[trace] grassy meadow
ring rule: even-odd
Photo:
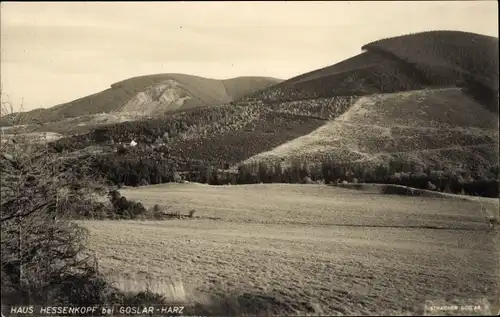
[[[100,269],[125,290],[153,289],[174,300],[206,301],[210,298],[230,298],[241,311],[296,314],[307,313],[336,315],[423,314],[425,300],[465,300],[485,297],[492,301],[499,298],[499,230],[489,229],[486,216],[498,210],[498,200],[484,198],[467,200],[450,197],[411,197],[382,194],[375,191],[356,190],[318,185],[267,184],[262,185],[214,186],[196,184],[166,184],[136,188],[123,188],[122,195],[150,206],[157,204],[174,213],[188,214],[192,210],[196,211],[192,218],[161,221],[82,221],[90,233],[89,248],[98,255]]]

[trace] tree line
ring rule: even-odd
[[[271,183],[335,183],[344,182],[394,184],[423,189],[429,189],[443,192],[490,197],[499,197],[498,179],[499,167],[481,168],[473,171],[456,169],[451,169],[437,165],[423,168],[403,161],[393,160],[384,165],[370,166],[359,164],[350,164],[327,161],[315,165],[302,161],[297,160],[286,166],[281,162],[273,163],[259,162],[233,167],[226,161],[210,162],[167,157],[156,157],[138,158],[110,156],[98,156],[93,163],[93,169],[108,177],[108,180],[117,185],[138,186],[183,181],[205,183],[213,185]]]

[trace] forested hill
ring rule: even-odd
[[[420,72],[429,85],[457,85],[467,88],[472,94],[475,90],[479,90],[476,96],[486,103],[492,111],[498,113],[499,65],[499,38],[472,33],[456,31],[436,31],[434,32],[426,32],[384,39],[367,44],[362,49],[392,56],[410,65]]]
[[[53,145],[57,151],[66,153],[92,146],[107,146],[117,149],[117,143],[139,142],[138,148],[125,155],[112,151],[106,156],[116,163],[122,160],[144,160],[150,153],[160,165],[165,160],[181,162],[179,169],[190,172],[194,163],[215,168],[254,166],[264,163],[275,171],[280,162],[286,165],[300,165],[358,166],[357,170],[386,171],[391,166],[389,174],[427,169],[443,169],[443,163],[449,168],[466,170],[496,181],[495,171],[498,163],[498,126],[498,103],[494,106],[493,101],[498,100],[498,88],[490,83],[498,79],[498,61],[484,61],[494,58],[498,52],[498,39],[470,33],[450,31],[435,31],[382,40],[364,46],[365,52],[334,65],[298,76],[239,100],[214,107],[193,108],[188,111],[177,111],[162,118],[109,125],[84,134],[60,140]],[[406,50],[396,51],[398,41],[405,44]],[[428,49],[428,54],[410,54]]]

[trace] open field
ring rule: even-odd
[[[491,301],[499,298],[499,229],[489,230],[484,213],[477,202],[441,198],[396,196],[317,185],[274,184],[239,186],[212,186],[197,184],[168,184],[121,190],[122,195],[150,206],[156,204],[169,206],[169,210],[187,214],[192,208],[196,210],[195,219],[163,221],[84,221],[90,232],[90,248],[99,256],[101,269],[115,275],[117,267],[122,274],[136,275],[146,272],[150,279],[180,278],[189,294],[234,295],[240,306],[251,305],[255,309],[271,305],[273,312],[343,314],[422,314],[425,299],[465,299],[486,297]],[[498,200],[482,199],[483,207],[498,208]]]

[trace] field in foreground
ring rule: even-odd
[[[463,300],[486,297],[491,301],[499,298],[499,230],[489,230],[478,202],[449,199],[395,196],[316,185],[292,185],[284,184],[237,186],[211,186],[196,184],[170,184],[121,190],[123,196],[141,201],[148,205],[157,204],[169,206],[170,210],[185,213],[194,208],[197,212],[194,219],[163,221],[86,221],[85,226],[91,231],[90,246],[99,258],[101,268],[109,274],[115,274],[117,268],[123,273],[132,275],[145,274],[151,279],[180,278],[188,292],[224,296],[232,293],[241,306],[264,307],[271,305],[273,311],[290,313],[309,312],[332,314],[422,314],[425,299]],[[494,200],[483,199],[483,205],[494,206]]]

